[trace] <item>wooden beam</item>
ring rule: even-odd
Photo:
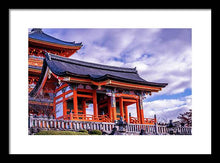
[[[55,94],[56,93],[62,89],[68,86],[68,84],[66,83],[64,84],[55,90]]]
[[[78,97],[91,98],[93,98],[93,96],[91,95],[79,94],[77,94]]]
[[[125,97],[130,98],[139,99],[139,96],[137,95],[132,95],[119,93],[116,93],[115,96],[118,97]]]
[[[123,99],[124,102],[130,102],[135,103],[137,101],[134,99]]]
[[[44,102],[36,101],[30,101],[27,103],[32,104],[38,105],[49,106],[53,106],[53,103]]]
[[[143,90],[154,92],[157,92],[161,90],[162,88],[160,87],[150,86],[138,84],[128,83],[115,81],[113,80],[109,80],[109,79],[105,81],[97,82],[95,82],[90,79],[84,79],[72,77],[68,77],[68,81],[71,82],[78,83],[91,84],[95,85],[99,87],[104,85],[116,87],[132,89]],[[56,75],[53,73],[52,73],[56,78],[61,80],[65,80],[65,77],[61,77]]]
[[[84,89],[78,88],[77,91],[80,92],[84,92],[93,93],[93,90],[88,89]]]
[[[111,80],[110,84],[109,85],[127,87],[138,89],[141,90],[139,89],[144,90],[142,89],[146,90],[155,91],[160,91],[161,89],[161,87],[146,86],[146,85],[135,84],[120,82]]]
[[[126,102],[125,100],[124,106],[128,106],[133,104],[137,102],[136,101],[134,102]]]

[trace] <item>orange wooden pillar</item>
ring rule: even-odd
[[[125,120],[128,124],[128,110],[127,105],[124,105],[125,115]]]
[[[97,95],[96,90],[93,90],[93,108],[94,118],[97,119],[98,117],[98,113],[97,100]]]
[[[73,109],[74,115],[74,119],[78,119],[78,104],[77,95],[77,91],[75,87],[73,90]]]
[[[142,97],[140,95],[139,101],[138,98],[136,103],[137,109],[137,111],[139,115],[138,119],[141,124],[144,124],[144,118],[143,105]]]
[[[136,103],[136,108],[137,114],[137,118],[139,122],[140,123],[141,123],[140,114],[139,102],[137,98]]]
[[[122,118],[123,121],[124,119],[124,115],[123,102],[123,97],[120,97],[119,100],[119,105],[120,111],[120,115]]]
[[[66,101],[63,100],[63,116],[66,116],[67,114],[67,105]]]
[[[82,101],[82,106],[83,114],[86,114],[86,100],[84,98]]]
[[[108,106],[107,104],[108,108],[108,112],[110,120],[112,121],[112,117],[113,119],[112,114],[111,105],[111,101],[109,97],[108,100]]]
[[[111,107],[112,113],[112,121],[113,123],[116,119],[116,107]]]

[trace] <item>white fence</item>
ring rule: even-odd
[[[94,130],[99,130],[108,131],[110,132],[114,126],[114,123],[98,122],[90,122],[80,121],[62,120],[53,119],[43,118],[35,118],[31,116],[30,115],[29,123],[30,121],[29,127],[32,128],[50,129],[70,130],[77,131],[83,129],[89,130],[87,129]]]
[[[129,132],[139,132],[140,134],[141,130],[141,129],[145,131],[146,131],[147,134],[156,134],[156,129],[155,125],[140,124],[128,124],[126,127],[126,131]]]
[[[101,122],[78,121],[66,120],[49,119],[46,117],[33,117],[31,114],[29,117],[29,128],[38,128],[42,129],[51,130],[55,129],[62,130],[78,131],[82,129],[89,130],[101,130],[106,132],[109,133],[111,132],[115,125],[115,123]],[[169,134],[169,130],[165,125],[161,125],[155,124],[157,125],[137,124],[127,124],[125,128],[125,131],[129,133],[140,133],[142,129],[143,130],[144,130],[146,134],[153,135],[165,135]],[[179,127],[175,128],[175,133],[187,135],[191,135],[191,127]]]

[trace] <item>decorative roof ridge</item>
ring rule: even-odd
[[[32,34],[37,33],[42,34],[48,37],[57,41],[62,42],[68,44],[70,44],[74,46],[82,46],[82,42],[78,43],[74,42],[76,41],[71,42],[62,40],[49,35],[43,32],[41,28],[33,28],[29,34],[29,38],[31,33]],[[44,41],[54,43],[56,42],[47,41],[49,40],[45,41],[47,40],[41,40]],[[32,37],[30,38],[35,39],[37,38],[32,38]]]
[[[59,39],[54,37],[47,34],[42,31],[42,33],[49,37],[50,37],[58,41],[62,41],[62,42],[71,44],[77,46],[75,45],[79,46],[82,46],[82,42],[78,43],[75,43],[75,41],[71,42],[62,40]]]
[[[56,60],[68,63],[75,64],[83,66],[88,67],[99,69],[103,69],[105,70],[121,72],[130,73],[136,73],[137,75],[137,71],[136,68],[131,68],[119,67],[106,65],[94,63],[88,62],[77,60],[70,58],[63,57],[49,53],[46,53],[45,56],[50,60]]]

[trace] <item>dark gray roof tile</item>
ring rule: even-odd
[[[168,84],[166,83],[161,83],[149,82],[140,77],[136,69],[134,68],[127,68],[111,66],[104,65],[86,62],[68,58],[63,57],[47,53],[46,54],[46,62],[48,66],[51,70],[54,73],[59,76],[72,76],[76,77],[89,78],[95,81],[102,81],[108,79],[113,79],[126,82],[153,86],[164,87]]]

